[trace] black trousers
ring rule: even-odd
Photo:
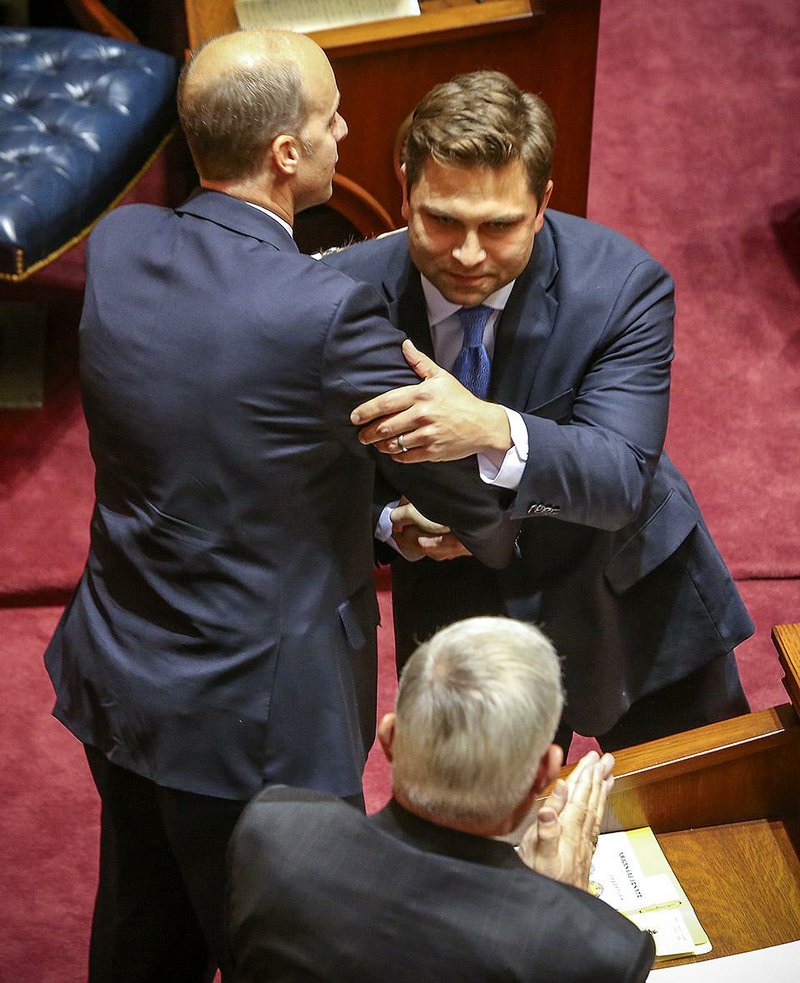
[[[246,801],[224,799],[163,787],[109,762],[99,750],[85,745],[88,762],[102,802],[99,882],[92,924],[89,965],[89,983],[210,983],[219,967],[224,981],[233,979],[225,934],[226,859],[228,842]],[[364,798],[361,793],[343,799],[364,812]]]
[[[91,931],[89,983],[210,983],[219,965],[224,975],[229,964],[224,937],[223,912],[228,840],[246,802],[216,798],[163,787],[109,762],[99,750],[86,746],[86,755],[102,802],[99,882]]]
[[[612,751],[748,713],[750,708],[741,684],[733,651],[732,652],[715,659],[688,676],[635,702],[612,729],[595,738],[604,751]],[[554,740],[563,747],[566,755],[573,736],[572,729],[562,721]]]

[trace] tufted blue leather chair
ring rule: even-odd
[[[171,56],[129,42],[73,30],[1,28],[0,33],[0,280],[21,281],[55,258],[86,234],[96,220],[124,194],[160,147],[174,125],[177,65]]]

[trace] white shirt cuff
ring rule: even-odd
[[[382,542],[389,542],[392,538],[392,530],[391,513],[399,504],[399,499],[387,504],[382,511],[379,517],[374,533],[375,538]]]
[[[392,511],[399,505],[399,499],[386,505],[380,515],[374,531],[374,535],[376,539],[387,544],[407,560],[414,562],[421,558],[407,556],[393,538],[391,515]]]
[[[502,408],[507,416],[511,434],[512,445],[499,462],[486,454],[477,454],[480,476],[485,483],[514,491],[520,484],[529,453],[528,432],[521,414],[504,406]]]

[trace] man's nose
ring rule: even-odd
[[[338,133],[336,137],[337,142],[343,140],[347,135],[349,131],[346,121],[343,116],[339,113],[338,120],[339,125],[338,129]]]
[[[474,266],[482,262],[485,257],[485,252],[481,244],[479,237],[476,232],[467,232],[462,242],[453,251],[454,256],[462,266],[469,267]]]

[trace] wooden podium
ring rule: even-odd
[[[659,967],[735,954],[800,939],[800,624],[779,625],[772,630],[791,703],[618,752],[615,785],[611,795],[604,832],[651,826],[711,941],[713,952],[694,958],[658,961]]]
[[[394,162],[397,132],[415,104],[435,84],[450,79],[453,75],[478,69],[498,69],[507,73],[523,88],[542,95],[552,109],[559,129],[555,159],[553,207],[584,216],[586,211],[600,0],[421,0],[422,15],[320,32],[312,35],[326,51],[334,68],[342,97],[342,111],[351,131],[340,147],[339,173],[361,185],[387,210],[397,225],[403,224],[400,213],[401,197]],[[232,0],[184,0],[190,46],[238,27]]]

